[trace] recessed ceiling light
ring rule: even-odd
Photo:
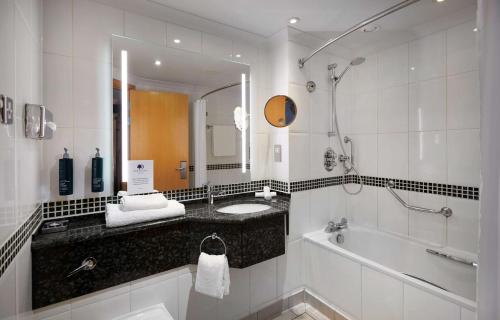
[[[301,19],[297,17],[293,17],[291,18],[287,21],[291,24],[295,24],[299,22],[300,20]]]
[[[160,60],[155,60],[154,64],[157,66],[161,66],[161,64],[162,64]]]
[[[473,30],[473,32],[477,32],[478,30],[478,28],[476,26]]]
[[[412,66],[411,68],[410,66],[410,70],[413,71],[416,69],[416,68]]]
[[[179,39],[174,39],[173,42],[177,44],[181,43],[181,40]]]
[[[235,57],[237,58],[241,58],[241,54],[236,54]]]
[[[369,26],[365,27],[361,30],[366,33],[367,33],[379,31],[381,29],[379,25],[371,25]]]
[[[439,3],[441,2],[444,2],[446,0],[434,0]]]

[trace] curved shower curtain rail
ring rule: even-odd
[[[451,216],[452,215],[452,211],[449,207],[444,207],[439,210],[430,209],[416,206],[413,206],[406,203],[392,188],[393,188],[395,184],[393,180],[389,180],[386,184],[386,189],[405,207],[410,210],[427,213],[437,214],[441,214],[447,218]]]
[[[200,99],[202,99],[211,94],[222,90],[237,86],[241,85],[241,82],[237,82],[235,83],[231,83],[227,85],[221,87],[208,92],[201,96]],[[249,83],[249,80],[247,80],[246,83]]]
[[[298,60],[298,64],[299,68],[303,68],[303,67],[308,60],[321,51],[335,42],[341,39],[355,31],[388,15],[399,10],[419,1],[421,0],[405,0],[389,8],[384,10],[357,24],[347,30],[340,35],[332,39],[328,40],[325,44],[314,51],[307,57],[304,57]]]

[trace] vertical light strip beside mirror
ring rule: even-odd
[[[126,50],[122,50],[121,53],[121,128],[122,132],[121,141],[121,148],[122,152],[121,156],[122,168],[122,182],[128,182],[128,56]]]
[[[246,173],[246,147],[247,149],[246,142],[246,138],[247,134],[246,133],[247,127],[246,122],[247,118],[246,101],[247,101],[246,96],[246,74],[242,72],[241,79],[241,88],[242,110],[241,114],[242,118],[241,125],[242,130],[241,131],[241,143],[242,169],[242,173]]]

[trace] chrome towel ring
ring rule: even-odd
[[[223,244],[224,248],[224,253],[226,256],[227,252],[227,248],[225,243],[216,233],[212,233],[214,234],[204,237],[200,244],[200,255],[202,252],[202,246],[205,241],[209,239],[215,240],[216,239],[220,241]]]

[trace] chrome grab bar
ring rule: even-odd
[[[448,208],[449,207],[444,207],[439,210],[430,209],[417,206],[413,206],[408,204],[392,189],[395,185],[394,181],[392,180],[388,180],[385,186],[388,191],[405,207],[410,210],[427,213],[437,214],[441,214],[447,218],[451,216],[452,216],[452,209]]]
[[[449,260],[468,265],[473,267],[477,267],[478,266],[477,262],[463,258],[452,255],[446,253],[431,249],[426,249],[426,252]]]

